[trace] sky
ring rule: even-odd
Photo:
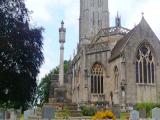
[[[64,53],[64,59],[66,60],[70,60],[68,59],[73,58],[73,54],[76,49],[77,44],[79,40],[79,6],[80,8],[79,1],[81,0],[25,0],[27,8],[31,11],[32,11],[31,18],[31,24],[35,26],[42,26],[45,30],[43,34],[44,39],[43,42],[44,44],[43,48],[43,52],[45,60],[42,66],[41,67],[40,72],[38,76],[38,81],[42,78],[54,68],[59,65],[59,55],[60,51],[59,50],[60,46],[59,41],[59,34],[58,30],[60,26],[62,20],[63,20],[65,24],[64,25],[66,28],[66,39]],[[159,4],[160,6],[160,0],[109,0],[110,22],[110,26],[114,26],[114,20],[117,13],[118,12],[121,17],[122,26],[131,29],[137,24],[139,23],[142,17],[142,11],[144,14],[144,16],[147,21],[153,30],[156,34],[159,39],[160,37],[160,12],[159,14],[160,9]]]

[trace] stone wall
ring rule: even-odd
[[[127,103],[131,103],[134,104],[138,102],[157,102],[160,90],[159,88],[160,84],[159,77],[160,79],[160,65],[159,67],[160,59],[160,54],[158,53],[160,50],[160,43],[159,41],[153,32],[148,25],[143,23],[143,24],[138,26],[136,29],[136,31],[129,41],[127,43],[124,50],[126,62],[126,66],[127,88]],[[140,45],[144,43],[145,42],[150,45],[152,50],[154,53],[154,55],[156,63],[155,76],[156,74],[155,83],[152,85],[148,85],[150,86],[136,84],[136,70],[135,66],[136,56],[137,51]]]

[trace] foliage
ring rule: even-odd
[[[115,115],[110,111],[101,111],[99,112],[98,112],[94,115],[93,120],[103,119],[107,119],[108,118],[109,119],[116,120]]]
[[[36,102],[34,102],[38,104],[39,103],[38,107],[39,105],[41,107],[42,106],[44,102],[48,102],[49,94],[50,87],[51,81],[52,72],[48,73],[50,74],[45,75],[44,79],[43,77],[40,84],[38,85],[37,90],[36,96],[37,96],[35,99]]]
[[[147,117],[151,117],[151,110],[156,107],[160,107],[160,104],[150,103],[137,103],[136,105],[136,109],[139,110],[144,110],[142,109],[146,110],[147,116]]]
[[[36,78],[39,72],[40,67],[43,62],[44,56],[43,58],[42,47],[43,44],[42,39],[43,39],[42,34],[43,29],[38,27],[31,27],[31,25],[29,25],[30,19],[30,14],[28,10],[25,5],[24,0],[1,0],[0,3],[0,104],[1,106],[6,105],[5,107],[11,107],[11,106],[15,108],[26,107],[31,100],[36,87]]]
[[[81,108],[83,116],[91,116],[95,115],[96,111],[96,108],[91,106],[82,106]]]
[[[64,61],[64,73],[66,74],[67,73],[69,61],[65,60]],[[54,68],[53,71],[54,74],[59,74],[59,66],[58,66]]]
[[[68,108],[64,107],[65,108],[61,110],[63,111],[58,112],[58,117],[61,117],[63,119],[68,119],[71,113],[70,112]]]
[[[68,68],[68,66],[70,61],[64,60],[64,72],[66,75]],[[58,71],[58,73],[59,73],[59,72]]]
[[[58,75],[59,73],[59,68],[58,66],[56,67],[46,75],[44,76],[46,77],[42,78],[40,83],[37,88],[35,101],[37,101],[34,103],[38,103],[38,106],[42,106],[44,104],[42,103],[48,102],[50,88],[51,86],[50,87],[51,83],[51,79],[53,75]],[[64,63],[64,73],[66,73],[68,68],[69,61],[65,60]]]

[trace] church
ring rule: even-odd
[[[126,28],[121,25],[121,19],[119,15],[115,18],[115,26],[111,27],[109,21],[109,15],[108,0],[80,0],[80,7],[79,30],[79,43],[77,47],[77,52],[74,57],[69,64],[68,75],[67,74],[68,82],[67,86],[68,88],[68,96],[72,101],[74,103],[84,103],[101,101],[105,101],[112,104],[117,104],[121,106],[133,105],[137,103],[148,102],[152,102],[156,103],[160,96],[160,53],[159,55],[160,47],[160,41],[152,30],[143,15],[140,22],[134,28],[130,30]]]

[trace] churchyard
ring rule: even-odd
[[[69,109],[61,106],[63,108],[53,108],[53,106],[46,104],[41,108],[29,109],[27,110],[22,114],[20,110],[8,109],[10,110],[0,110],[0,120],[53,120],[63,120],[61,119],[70,120],[89,120],[104,119],[102,118],[109,120],[107,119],[116,120],[160,120],[160,108],[156,107],[148,111],[148,108],[146,109],[135,110],[134,108],[128,108],[128,111],[126,112],[121,112],[121,110],[116,107],[113,107],[112,109],[112,113],[109,109],[105,110],[99,110],[96,114],[94,107],[89,107],[79,108],[79,110],[75,110],[73,107]],[[79,113],[81,114],[76,114]]]

